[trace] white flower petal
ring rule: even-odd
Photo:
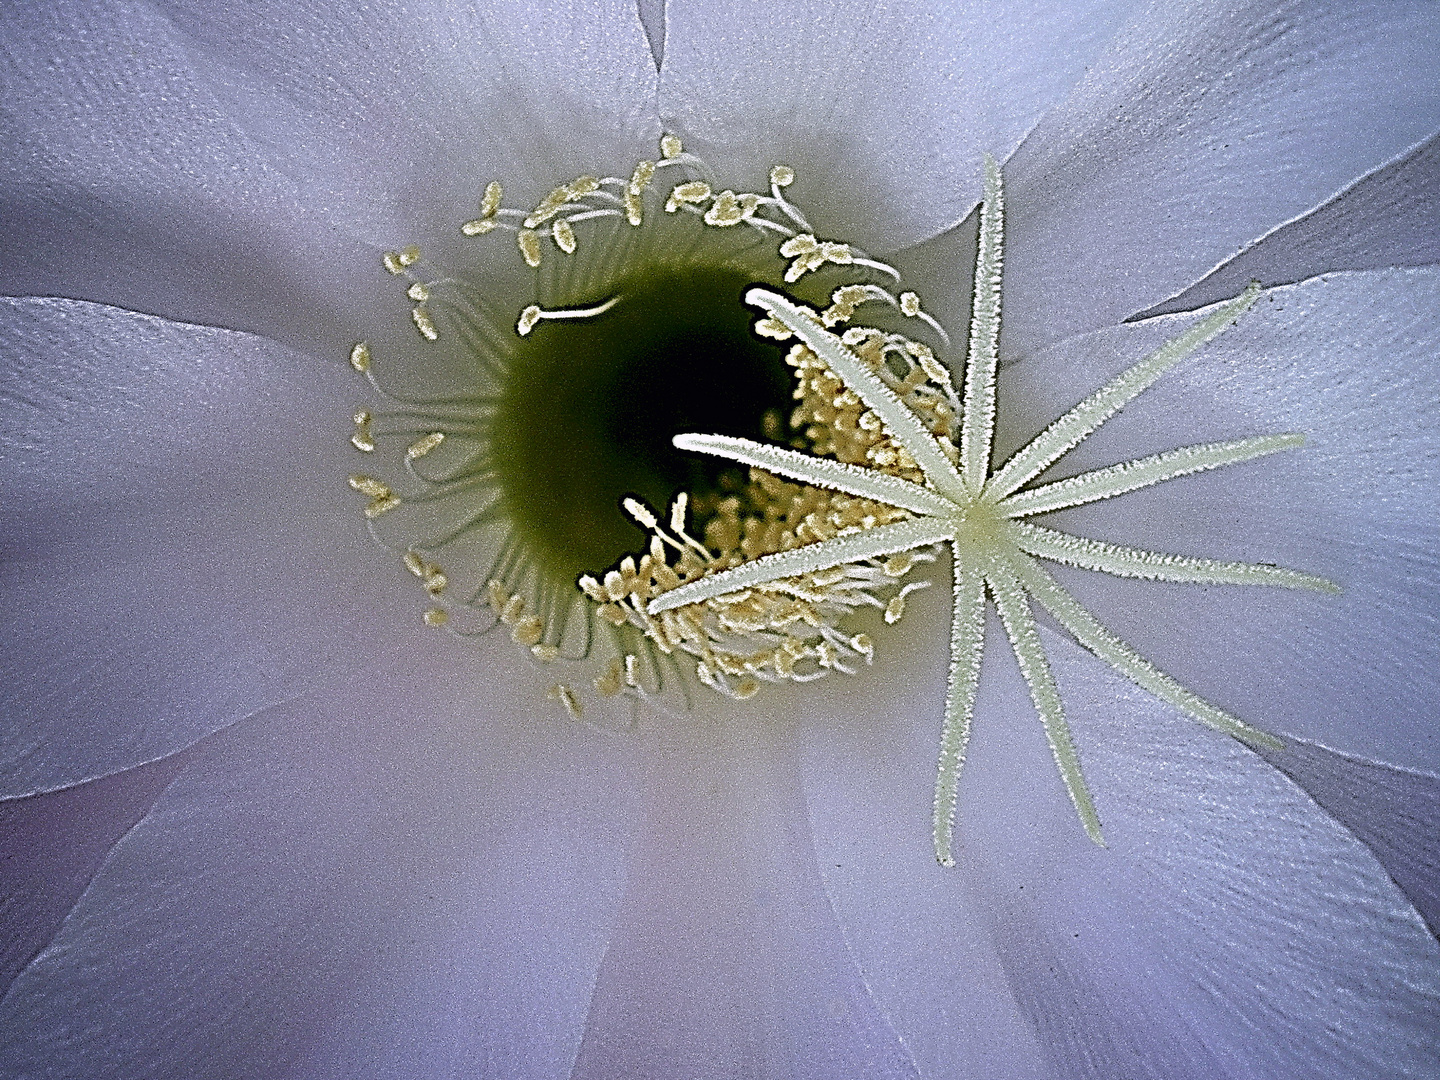
[[[1100,621],[1189,688],[1250,723],[1370,759],[1434,771],[1440,764],[1440,736],[1434,723],[1440,650],[1434,619],[1440,596],[1440,457],[1436,444],[1440,391],[1435,354],[1440,335],[1440,270],[1415,269],[1346,273],[1268,292],[1248,315],[1136,401],[1064,465],[1067,472],[1127,459],[1178,443],[1265,433],[1301,432],[1308,444],[1283,455],[1174,481],[1044,519],[1079,535],[1182,554],[1275,563],[1327,577],[1345,590],[1339,597],[1259,588],[1145,584],[1076,571],[1064,576]],[[1024,403],[1030,425],[1169,333],[1187,315],[1157,319],[1070,340],[1010,369],[1007,401]]]
[[[1135,5],[1126,0],[1098,0],[1065,6],[1008,0],[962,5],[934,5],[902,0],[886,4],[733,0],[717,4],[671,0],[667,7],[665,57],[660,86],[660,116],[737,183],[759,184],[776,161],[800,167],[795,193],[817,225],[844,226],[846,237],[879,252],[911,245],[946,228],[976,203],[982,155],[1009,153],[1043,110],[1067,92]]]
[[[1095,64],[1083,85],[1041,122],[1007,164],[1007,232],[1005,353],[1023,353],[1069,335],[1109,325],[1182,290],[1245,244],[1309,208],[1431,133],[1440,109],[1440,8],[1425,1],[1377,5],[1233,0],[1201,6],[1159,4]]]
[[[624,1077],[763,1077],[775,1080],[911,1080],[918,1075],[908,1053],[878,1009],[846,946],[817,874],[791,725],[779,715],[745,716],[731,704],[710,700],[694,716],[646,718],[645,794],[623,902],[600,970],[572,1080]]]
[[[1369,847],[1436,936],[1440,938],[1440,776],[1390,767],[1341,754],[1317,745],[1291,740],[1283,751],[1260,750],[1260,754],[1300,785],[1315,801]]]
[[[23,798],[0,800],[0,832],[5,847],[4,869],[0,876],[0,998],[23,968],[47,945],[112,848],[128,830],[145,815],[167,785],[198,750],[193,747],[187,751],[122,772],[70,787]]]
[[[918,697],[944,694],[936,676],[885,712],[853,710],[812,743],[809,790],[820,859],[840,920],[881,1005],[928,1075],[1220,1077],[1423,1077],[1438,1047],[1434,1027],[1440,947],[1371,854],[1284,777],[1242,746],[1170,711],[1058,635],[1042,629],[1110,847],[1091,846],[1074,818],[1018,674],[993,619],[972,748],[961,782],[956,871],[940,871],[927,856],[929,755],[908,717],[923,714]]]
[[[186,326],[72,300],[0,300],[0,446],[6,461],[0,488],[7,509],[0,532],[6,562],[0,584],[6,646],[0,653],[4,795],[17,795],[69,785],[171,754],[208,733],[280,700],[393,664],[425,638],[398,559],[387,559],[365,535],[359,512],[364,500],[344,484],[359,455],[347,446],[354,373],[243,334]],[[408,634],[396,622],[416,620]]]
[[[521,723],[469,709],[456,721],[416,702],[336,698],[320,710],[288,706],[240,726],[213,742],[115,849],[52,945],[28,967],[5,998],[0,1072],[145,1080],[277,1076],[378,1076],[416,1080],[468,1073],[481,1065],[504,1077],[561,1079],[571,1066],[608,923],[621,890],[629,811],[621,755],[610,740],[527,707],[519,708]],[[451,693],[443,709],[460,717],[466,695]]]
[[[931,827],[931,799],[941,735],[950,609],[948,590],[934,589],[913,596],[898,634],[904,645],[878,640],[876,665],[863,673],[864,684],[832,699],[825,712],[812,703],[807,709],[805,779],[818,865],[837,918],[872,994],[925,1077],[982,1076],[990,1080],[1021,1080],[1048,1075],[1044,1049],[1013,988],[984,915],[967,896],[965,855],[977,811],[967,763],[960,779],[955,835],[959,868],[943,868],[935,861]],[[1011,697],[993,693],[993,677],[984,677],[972,730],[978,738],[985,727],[1024,727],[1045,744],[1038,717],[1017,672]],[[1048,754],[1029,783],[1051,784],[1068,813],[1061,829],[1087,848]],[[1008,645],[996,621],[988,643],[1003,662],[1013,667]]]
[[[1296,283],[1321,273],[1440,263],[1440,137],[1438,133],[1360,179],[1312,211],[1271,231],[1176,297],[1139,314],[1136,318],[1194,309],[1235,295],[1254,279],[1267,286]]]
[[[458,235],[490,179],[512,184],[515,198],[538,198],[559,180],[603,168],[626,168],[659,137],[654,112],[655,72],[632,6],[619,0],[594,0],[584,4],[508,5],[484,11],[429,2],[363,11],[342,5],[135,5],[99,2],[76,8],[24,7],[7,13],[0,91],[7,103],[7,160],[0,168],[0,200],[6,220],[0,291],[63,294],[260,332],[303,346],[333,345],[347,318],[359,319],[385,280],[378,263],[381,248],[421,241],[431,256],[475,249]],[[315,328],[316,311],[331,324]]]

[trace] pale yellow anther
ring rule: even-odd
[[[549,192],[524,220],[523,224],[526,229],[533,229],[547,221],[557,213],[571,198],[572,190],[569,185],[561,185]]]
[[[832,292],[832,305],[821,314],[821,321],[827,328],[848,321],[860,305],[870,298],[870,291],[859,285],[841,286]]]
[[[670,527],[673,532],[680,534],[684,533],[686,512],[688,505],[688,494],[682,490],[675,498],[670,509]]]
[[[886,575],[898,578],[908,573],[914,565],[915,561],[913,553],[905,552],[891,556],[884,561],[883,570]]]
[[[599,582],[591,575],[586,574],[579,578],[578,584],[582,591],[592,600],[598,603],[606,603],[608,599]]]
[[[637,165],[628,184],[628,189],[638,194],[644,190],[652,181],[656,171],[656,162],[648,160],[641,160]]]
[[[387,251],[382,256],[382,261],[386,270],[393,275],[400,275],[404,273],[405,266],[401,261],[399,252]]]
[[[948,388],[952,386],[950,374],[932,355],[923,355],[918,358],[921,368],[929,379],[937,384]]]
[[[665,206],[666,212],[673,213],[686,204],[700,204],[711,198],[711,189],[707,182],[697,180],[684,182],[672,189]]]
[[[519,231],[517,235],[517,244],[520,252],[526,263],[533,268],[538,268],[541,260],[541,250],[539,236],[531,227]]]
[[[516,331],[519,336],[527,336],[541,320],[544,314],[543,310],[537,305],[532,304],[523,310],[517,322]]]
[[[754,330],[758,336],[773,339],[777,341],[784,341],[790,339],[794,333],[782,322],[775,318],[767,316],[756,321],[754,325]]]
[[[502,185],[497,181],[490,181],[486,187],[482,199],[480,208],[481,216],[485,218],[492,218],[497,214],[500,207],[503,195]]]
[[[530,616],[518,622],[513,626],[511,634],[512,640],[517,644],[527,647],[532,647],[540,643],[543,636],[543,622],[538,616]]]
[[[371,353],[367,342],[361,341],[353,346],[348,359],[353,369],[361,373],[365,373],[370,369],[371,361]]]
[[[661,139],[659,144],[662,157],[667,160],[672,160],[680,156],[683,152],[683,145],[680,139],[672,134],[665,134]]]
[[[359,410],[354,415],[355,429],[350,441],[355,448],[363,452],[374,452],[375,446],[371,430],[372,416],[367,410]]]
[[[643,200],[638,192],[628,188],[622,197],[627,221],[631,226],[638,227],[643,223]]]
[[[793,169],[784,165],[775,165],[771,170],[769,175],[770,183],[777,187],[786,187],[793,183],[795,176]]]
[[[581,702],[573,691],[567,686],[563,684],[555,684],[547,693],[547,697],[551,700],[560,702],[565,708],[568,714],[574,719],[580,719],[582,715],[582,709]]]
[[[516,625],[524,617],[525,603],[522,597],[517,594],[506,599],[499,611],[501,621],[507,625]]]
[[[607,596],[611,601],[618,602],[624,599],[628,591],[623,578],[619,572],[612,570],[606,573],[603,583]]]
[[[921,305],[919,295],[911,290],[900,294],[899,301],[900,310],[903,314],[909,317],[917,316],[921,310]]]
[[[866,658],[867,662],[873,661],[874,653],[873,641],[867,634],[859,633],[850,639],[849,644],[852,649]]]
[[[424,579],[423,586],[428,594],[434,597],[439,597],[444,591],[448,583],[448,577],[437,567],[431,566]]]
[[[645,504],[631,497],[625,497],[622,501],[623,509],[645,529],[654,529],[658,524],[658,520]]]
[[[367,519],[375,519],[399,505],[401,500],[392,493],[382,496],[374,497],[364,509],[364,513]]]
[[[429,299],[430,293],[429,288],[424,284],[420,282],[414,282],[407,288],[407,296],[412,300],[418,302],[423,302]]]
[[[461,233],[466,236],[473,236],[486,234],[498,227],[498,222],[492,218],[479,218],[464,222],[461,226]]]
[[[509,595],[498,580],[489,580],[486,587],[488,603],[497,614],[501,611],[509,599]]]
[[[603,697],[611,697],[617,695],[623,688],[622,662],[617,656],[611,662],[605,671],[594,678],[593,684],[597,692]]]
[[[419,553],[408,549],[402,556],[402,560],[407,569],[415,576],[423,579],[427,574],[429,565]]]
[[[402,267],[408,268],[418,262],[421,257],[421,251],[419,247],[415,245],[409,245],[397,253],[398,260]]]
[[[624,658],[624,678],[626,685],[637,689],[639,685],[638,672],[638,659],[636,655],[627,653]]]
[[[734,226],[752,217],[759,203],[753,195],[738,197],[732,190],[725,190],[720,193],[706,212],[703,219],[707,225],[722,227]]]
[[[753,678],[746,677],[738,681],[732,689],[733,696],[740,700],[747,700],[755,695],[759,689],[759,682]]]
[[[566,254],[572,254],[576,250],[577,244],[575,233],[568,220],[562,218],[554,221],[551,227],[552,238],[557,246]]]
[[[412,311],[412,319],[419,333],[428,341],[435,341],[438,337],[438,331],[427,309],[422,306],[416,306]]]
[[[886,623],[892,625],[899,621],[903,616],[905,608],[905,600],[903,596],[896,596],[889,601],[884,611],[884,618]]]
[[[437,448],[444,442],[445,434],[437,431],[427,434],[410,445],[406,451],[406,457],[411,460],[423,457]]]
[[[570,192],[567,201],[573,201],[585,195],[595,192],[599,187],[599,181],[597,177],[586,175],[582,175],[574,180],[569,186]]]
[[[558,659],[560,654],[559,648],[551,643],[541,643],[531,646],[531,653],[539,660],[543,663],[549,663]]]
[[[364,474],[353,474],[348,479],[349,485],[358,492],[371,498],[382,498],[392,494],[391,489],[384,483],[374,478]]]
[[[779,252],[782,257],[789,258],[812,253],[818,251],[820,244],[812,234],[799,234],[789,238],[780,245]]]
[[[626,624],[629,620],[624,608],[614,603],[607,603],[599,608],[600,615],[613,625],[618,627]]]
[[[436,628],[444,626],[449,621],[449,614],[444,608],[433,607],[426,610],[422,616],[425,625]]]

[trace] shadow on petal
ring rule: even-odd
[[[1440,777],[1372,762],[1311,743],[1292,740],[1283,751],[1258,751],[1267,761],[1301,786],[1320,806],[1366,844],[1435,934],[1440,938]]]

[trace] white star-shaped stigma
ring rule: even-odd
[[[865,362],[807,311],[774,292],[754,287],[745,299],[788,328],[875,413],[923,471],[924,485],[882,472],[725,435],[683,434],[673,440],[680,449],[712,454],[809,484],[888,504],[910,512],[907,520],[853,531],[718,572],[665,592],[647,605],[652,614],[825,569],[944,542],[952,547],[954,587],[949,676],[933,811],[934,854],[942,864],[951,865],[958,776],[965,756],[981,666],[986,593],[995,605],[1028,686],[1067,791],[1091,840],[1103,844],[1098,815],[1087,787],[1030,606],[1034,600],[1083,646],[1144,689],[1201,722],[1254,745],[1279,746],[1278,740],[1208,703],[1159,670],[1105,628],[1041,566],[1041,559],[1124,577],[1187,583],[1265,585],[1335,592],[1338,587],[1322,578],[1286,568],[1156,553],[1075,536],[1032,523],[1035,516],[1120,495],[1170,479],[1247,460],[1302,445],[1300,434],[1270,435],[1185,447],[1034,486],[1029,484],[1196,348],[1218,335],[1257,301],[1257,282],[1073,407],[997,469],[992,471],[1003,247],[1002,183],[998,166],[988,157],[958,453],[935,438]]]

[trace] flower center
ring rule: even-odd
[[[847,624],[861,608],[875,608],[888,624],[901,618],[907,593],[926,584],[904,580],[930,552],[867,559],[650,616],[646,603],[665,591],[745,562],[904,519],[908,511],[677,448],[691,432],[779,444],[916,481],[916,462],[833,371],[774,318],[757,322],[742,298],[755,283],[785,286],[819,323],[836,330],[951,453],[959,399],[932,346],[949,340],[911,291],[897,291],[899,273],[845,243],[820,239],[785,193],[795,174],[783,165],[771,170],[769,194],[718,190],[708,166],[667,135],[658,161],[640,161],[629,178],[584,176],[560,185],[528,211],[505,208],[499,183],[487,186],[478,215],[460,230],[482,244],[513,235],[512,263],[522,285],[481,287],[473,273],[429,267],[416,247],[385,254],[384,268],[404,281],[418,338],[413,356],[376,358],[362,342],[350,357],[383,404],[357,411],[352,445],[389,466],[389,476],[352,475],[371,534],[396,554],[429,596],[424,622],[467,636],[500,624],[541,662],[582,661],[598,696],[655,696],[692,678],[731,697],[748,698],[766,681],[811,679],[871,661],[874,647],[865,630]],[[557,682],[551,693],[578,717],[586,693]],[[850,325],[862,307],[871,325]]]

